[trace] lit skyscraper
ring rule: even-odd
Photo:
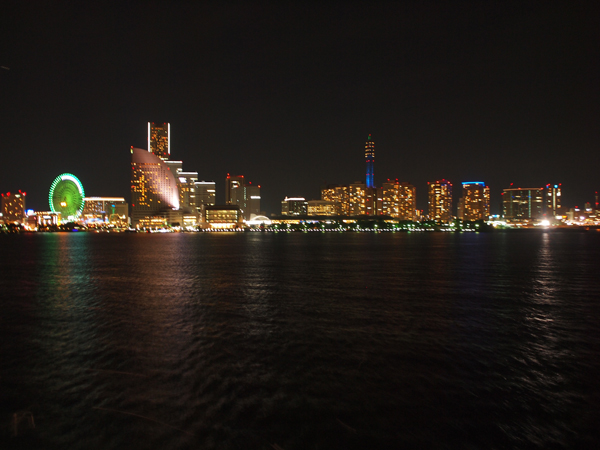
[[[538,220],[542,218],[543,202],[543,188],[511,188],[503,190],[502,196],[503,206],[503,212],[504,218],[511,220]]]
[[[198,179],[198,172],[188,172],[178,171],[175,178],[177,179],[180,197],[180,209],[181,209],[188,213],[192,211],[196,211],[196,201],[195,184]]]
[[[389,180],[384,182],[381,189],[381,205],[380,210],[382,215],[386,215],[401,220],[415,220],[416,200],[416,188],[407,182],[400,182],[397,180]]]
[[[408,220],[412,221],[416,220],[416,188],[411,183],[407,182],[400,182],[399,189],[398,218],[401,220]]]
[[[243,175],[237,176],[232,176],[229,174],[227,174],[226,183],[226,204],[231,204],[236,205],[241,207],[243,203],[243,195],[244,177]]]
[[[444,179],[433,182],[428,182],[429,194],[429,199],[428,203],[429,209],[429,219],[437,222],[448,223],[452,220],[452,184],[447,180]]]
[[[365,183],[357,181],[348,185],[327,185],[321,189],[321,200],[331,202],[335,205],[335,210],[337,215],[349,216],[368,215],[377,215],[378,207],[377,195],[378,189],[374,188],[367,188]]]
[[[561,209],[561,184],[547,184],[545,188],[544,193],[545,212],[548,219],[552,218],[556,218],[556,216],[560,216],[562,212]]]
[[[170,159],[170,123],[157,124],[148,122],[148,151],[152,153],[163,161]]]
[[[330,184],[325,186],[321,189],[321,200],[331,202],[335,205],[335,214],[340,215],[349,215],[349,189],[347,185]]]
[[[375,148],[375,144],[372,140],[370,133],[367,140],[365,144],[365,150],[366,172],[366,188],[375,188],[374,177],[374,170]]]
[[[232,176],[228,173],[226,180],[226,204],[239,206],[242,216],[246,220],[251,220],[252,216],[256,215],[260,215],[260,202],[261,198],[260,191],[260,185],[254,185],[250,182],[246,182],[243,175],[237,176]]]
[[[349,211],[349,215],[354,216],[363,215],[367,215],[367,190],[366,185],[360,182],[350,183],[348,193]],[[370,214],[373,215],[372,209]]]
[[[462,182],[462,197],[459,202],[458,214],[457,215],[459,219],[471,221],[482,220],[487,220],[490,214],[490,194],[489,187],[482,182]]]
[[[197,181],[194,183],[195,193],[196,207],[199,213],[203,214],[205,206],[211,205],[215,205],[216,193],[216,185],[214,181]]]
[[[26,193],[19,191],[16,193],[12,193],[1,194],[2,204],[2,217],[5,223],[23,223],[25,216],[25,201]]]
[[[307,215],[307,208],[308,204],[304,198],[300,197],[296,197],[290,198],[286,197],[282,202],[282,208],[281,215],[302,216]]]
[[[153,222],[152,218],[163,215],[170,210],[179,209],[180,199],[176,176],[170,169],[165,162],[152,153],[142,149],[131,147],[132,156],[131,163],[131,189],[132,221],[135,226],[140,223],[149,224]]]
[[[250,183],[245,186],[245,207],[243,212],[243,216],[245,220],[251,220],[255,216],[261,215],[260,207],[261,195],[260,189],[260,185],[253,185]]]

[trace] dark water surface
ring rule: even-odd
[[[598,448],[600,433],[600,232],[550,233],[538,231],[479,234],[423,233],[373,234],[369,233],[65,234],[0,235],[0,448],[123,449],[236,449],[499,448]],[[11,414],[25,410],[33,412],[37,428],[11,438]]]

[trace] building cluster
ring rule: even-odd
[[[62,223],[71,220],[51,205],[51,209],[47,211],[36,211],[26,208],[26,194],[19,191],[18,195],[9,193],[2,194],[2,203],[0,216],[4,225],[22,225],[31,230],[42,229],[50,227],[56,227]],[[126,227],[128,224],[129,210],[128,204],[123,197],[83,197],[83,207],[78,215],[77,220],[87,226],[105,226]],[[66,204],[64,200],[59,203]]]
[[[148,149],[131,148],[131,205],[123,197],[86,197],[81,182],[72,174],[60,174],[51,185],[49,200],[50,211],[34,211],[25,209],[26,192],[2,194],[0,222],[5,225],[22,224],[31,229],[40,229],[59,225],[63,222],[77,222],[88,227],[106,227],[147,229],[179,226],[183,228],[238,229],[245,224],[277,223],[277,214],[270,220],[261,211],[261,186],[246,180],[243,175],[233,176],[228,173],[225,182],[225,204],[216,206],[216,183],[212,181],[199,181],[198,172],[183,171],[183,161],[171,159],[171,136],[170,123],[148,123]],[[427,182],[428,211],[418,210],[416,204],[416,187],[409,182],[388,179],[378,187],[375,183],[375,142],[369,134],[364,149],[366,170],[365,180],[347,184],[329,184],[321,187],[321,199],[307,200],[302,197],[286,197],[281,203],[281,220],[313,220],[377,218],[398,222],[413,222],[428,221],[439,224],[449,224],[456,219],[473,222],[490,220],[490,189],[483,181],[463,181],[454,211],[453,184],[445,179]],[[594,205],[587,203],[583,209],[576,207],[566,212],[561,208],[561,184],[549,184],[538,188],[510,187],[502,191],[502,215],[496,218],[508,225],[534,225],[545,222],[563,222],[577,224],[600,224],[600,213],[597,192]]]
[[[183,172],[183,161],[171,160],[170,131],[170,124],[166,123],[160,124],[148,123],[148,150],[131,147],[131,225],[137,228],[157,228],[167,226],[227,228],[234,228],[260,215],[260,185],[254,185],[242,175],[236,176],[227,175],[225,186],[225,205],[216,205],[216,185],[214,181],[198,181],[198,172]]]
[[[370,134],[365,143],[365,157],[366,171],[365,182],[357,181],[350,184],[337,184],[322,186],[320,200],[306,200],[300,197],[286,197],[281,203],[281,215],[299,217],[332,216],[347,217],[370,216],[385,216],[398,221],[421,221],[426,220],[442,224],[447,224],[457,219],[465,221],[487,221],[491,219],[489,187],[482,181],[464,181],[454,214],[453,184],[445,179],[427,182],[428,209],[426,213],[416,208],[416,188],[410,183],[389,179],[376,188],[374,180],[375,144]],[[575,223],[591,222],[596,223],[599,218],[597,193],[595,211],[588,203],[583,211],[576,208],[564,213],[561,203],[561,184],[549,184],[544,187],[536,188],[512,188],[504,189],[502,195],[502,218],[504,223],[510,225],[533,225],[545,222],[569,221]]]
[[[286,198],[282,201],[282,216],[310,216],[385,216],[400,221],[418,221],[427,219],[442,223],[448,223],[455,218],[453,211],[452,184],[445,179],[428,183],[428,201],[429,209],[427,217],[416,207],[416,187],[408,182],[389,179],[376,188],[374,178],[375,144],[370,134],[365,143],[365,157],[366,171],[365,182],[357,181],[350,184],[333,184],[322,187],[320,200],[307,200],[298,197]],[[464,182],[462,196],[459,202],[457,218],[474,221],[488,219],[490,214],[490,201],[489,188],[483,182]]]

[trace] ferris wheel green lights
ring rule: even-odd
[[[73,175],[68,173],[64,173],[56,178],[51,185],[49,196],[49,204],[53,213],[60,213],[63,219],[74,219],[82,213],[84,204],[84,189],[79,179]]]

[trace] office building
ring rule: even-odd
[[[245,208],[243,212],[243,216],[245,220],[250,220],[257,216],[261,215],[260,204],[261,200],[261,196],[260,185],[252,185],[250,182],[245,188],[245,193],[246,199]]]
[[[157,124],[148,122],[148,151],[164,161],[170,159],[170,124],[168,123]]]
[[[504,219],[515,221],[525,221],[538,220],[542,219],[543,212],[544,198],[543,194],[544,188],[511,188],[504,189],[502,195],[503,213]]]
[[[282,201],[281,212],[282,215],[298,216],[303,216],[307,215],[307,208],[308,204],[306,200],[300,197],[296,197],[290,198],[287,197]]]
[[[260,202],[261,198],[260,189],[260,185],[252,185],[252,183],[246,181],[243,175],[237,176],[232,176],[227,173],[226,184],[226,204],[239,206],[243,220],[250,220],[255,216],[260,215]]]
[[[209,228],[216,229],[230,229],[241,228],[243,225],[243,221],[242,212],[238,205],[207,205],[204,209],[204,222]]]
[[[205,217],[203,215],[204,207],[208,205],[215,205],[216,199],[216,185],[214,181],[197,181],[194,183],[195,193],[196,207],[197,211],[201,214],[201,217]]]
[[[180,208],[188,214],[197,211],[196,206],[196,199],[195,184],[198,180],[198,172],[190,172],[178,171],[176,178],[177,180],[180,198]]]
[[[118,197],[85,197],[82,215],[85,222],[90,223],[122,225],[127,225],[129,216],[128,205],[124,198]]]
[[[547,219],[554,219],[562,215],[561,204],[561,184],[547,184],[544,190],[544,211]]]
[[[7,192],[6,194],[1,194],[2,218],[5,224],[14,223],[24,223],[25,217],[25,205],[26,193],[19,190],[18,193]]]
[[[443,179],[432,182],[428,182],[428,197],[429,219],[437,222],[446,223],[451,222],[453,218],[452,213],[452,184],[447,180]]]
[[[165,214],[170,210],[179,209],[180,201],[177,180],[173,173],[164,161],[152,153],[142,149],[131,147],[131,189],[132,225],[149,226],[156,226],[161,222],[160,218],[165,219]]]
[[[226,189],[225,194],[226,200],[226,204],[232,204],[240,206],[243,202],[244,193],[243,192],[243,187],[245,183],[244,177],[243,175],[237,176],[232,176],[229,174],[227,174],[226,183]]]
[[[490,192],[489,187],[482,182],[477,181],[475,182],[462,182],[462,196],[458,203],[457,217],[460,219],[469,221],[486,220],[489,218],[490,212]]]
[[[375,148],[375,144],[372,138],[370,133],[367,140],[365,144],[365,151],[366,173],[366,184],[365,182],[367,188],[375,188],[374,177],[374,170]]]
[[[183,162],[180,160],[163,160],[164,162],[174,175],[177,177],[179,173],[183,170],[182,165],[183,167]]]

